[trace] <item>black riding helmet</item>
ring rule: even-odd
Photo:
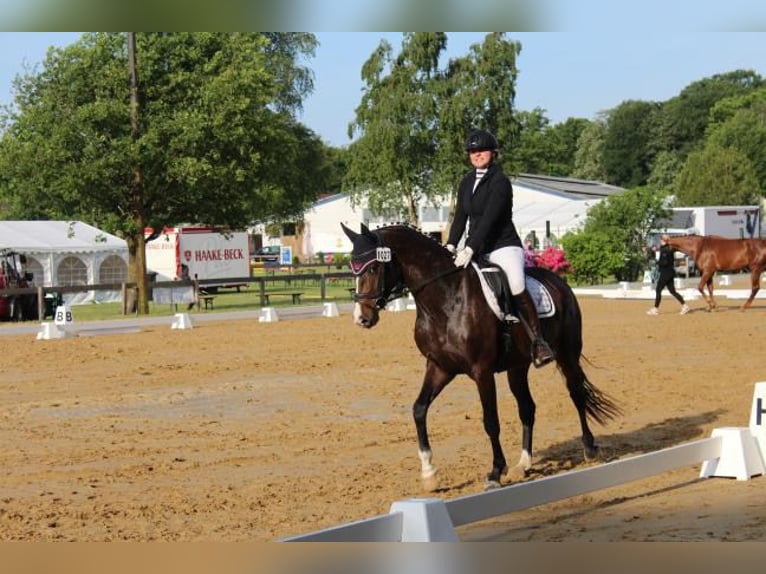
[[[497,151],[499,146],[497,140],[493,134],[485,130],[478,129],[470,132],[466,140],[465,149],[468,152],[476,150],[486,150]]]

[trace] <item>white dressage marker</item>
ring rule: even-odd
[[[279,321],[278,315],[275,309],[271,307],[266,307],[261,310],[261,315],[259,318],[259,322],[275,322]]]
[[[323,304],[323,317],[339,317],[339,312],[337,304],[334,302],[328,302]]]
[[[190,317],[188,313],[175,313],[175,319],[171,325],[171,329],[193,329],[193,324]]]

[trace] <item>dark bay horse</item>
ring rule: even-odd
[[[485,300],[477,273],[473,268],[456,268],[449,252],[433,239],[406,225],[393,225],[371,231],[363,225],[360,235],[341,224],[353,244],[351,267],[356,279],[354,322],[365,328],[373,328],[379,322],[379,312],[390,301],[409,291],[416,302],[415,343],[427,362],[421,390],[413,406],[413,415],[417,433],[422,478],[427,489],[432,490],[437,487],[426,421],[430,405],[458,374],[466,374],[476,383],[483,411],[483,426],[490,440],[492,451],[492,467],[487,477],[487,487],[499,486],[501,477],[509,471],[499,438],[500,430],[494,373],[506,370],[510,388],[517,402],[522,428],[522,448],[519,463],[512,470],[512,477],[524,476],[531,467],[533,430],[536,407],[529,388],[528,371],[531,363],[530,340],[525,329],[518,322],[512,329],[512,346],[504,345],[501,333],[502,325]],[[544,337],[556,354],[556,360],[578,414],[586,460],[598,457],[598,449],[588,425],[588,417],[602,424],[620,413],[618,406],[588,380],[580,364],[582,341],[580,309],[573,293],[565,281],[550,271],[534,268],[527,272],[546,286],[555,302],[556,312],[552,317],[541,320]]]
[[[751,278],[751,294],[741,308],[742,312],[750,307],[760,288],[760,277],[766,266],[766,239],[730,239],[713,236],[688,235],[686,236],[670,236],[666,238],[667,243],[675,249],[684,253],[693,259],[701,272],[701,277],[697,288],[707,302],[709,312],[716,308],[716,304],[713,294],[713,277],[716,271],[738,271],[746,268],[750,268]],[[707,285],[708,295],[703,289]]]

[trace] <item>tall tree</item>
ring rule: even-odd
[[[508,38],[505,33],[494,32],[486,35],[482,43],[472,45],[467,55],[450,59],[437,87],[439,110],[436,154],[434,158],[434,186],[440,193],[455,192],[457,182],[470,167],[464,149],[466,137],[473,128],[487,129],[497,137],[500,147],[500,159],[509,174],[518,170],[518,162],[515,158],[521,125],[516,116],[515,101],[518,70],[516,63],[521,50],[521,44]]]
[[[551,153],[549,161],[548,172],[553,175],[572,176],[575,171],[576,155],[581,135],[591,122],[583,118],[570,117],[563,122],[552,125],[546,132],[546,137],[550,142]]]
[[[677,177],[675,184],[677,204],[687,206],[722,205],[750,205],[759,203],[760,189],[755,168],[743,153],[732,147],[723,147],[711,142],[702,150],[691,153]]]
[[[536,108],[531,111],[519,111],[516,115],[520,130],[518,138],[518,144],[514,150],[512,171],[519,173],[546,174],[551,174],[549,169],[554,152],[552,148],[552,139],[546,137],[546,133],[549,129],[550,123],[541,108]]]
[[[732,112],[729,118],[719,123],[711,124],[706,141],[706,146],[711,146],[727,147],[735,149],[747,158],[755,172],[758,182],[757,196],[762,196],[766,191],[766,98],[749,100],[744,107]],[[762,89],[761,93],[766,94]]]
[[[571,176],[575,169],[575,158],[579,137],[589,123],[586,119],[569,118],[564,122],[552,126],[542,110],[537,108],[529,112],[521,111],[516,114],[520,124],[520,133],[514,155],[519,172],[560,176]]]
[[[489,33],[481,44],[471,46],[469,54],[449,61],[445,70],[439,69],[439,59],[446,46],[446,36],[442,33],[406,33],[404,37],[401,51],[397,56],[384,40],[363,66],[362,75],[366,85],[354,122],[349,127],[349,135],[359,137],[350,147],[346,185],[350,187],[353,201],[360,201],[364,196],[373,210],[379,213],[389,211],[404,214],[411,223],[417,223],[417,205],[425,198],[435,202],[453,190],[459,177],[468,169],[464,149],[465,138],[471,128],[482,127],[495,133],[506,157],[512,157],[517,125],[514,119],[513,103],[515,96],[516,58],[521,46],[507,39],[503,33]]]
[[[364,92],[353,123],[349,127],[349,137],[360,136],[351,146],[346,183],[350,186],[352,200],[358,202],[364,196],[372,210],[378,213],[404,213],[410,222],[417,223],[417,206],[420,198],[431,191],[431,159],[434,155],[436,106],[433,84],[436,80],[439,58],[446,45],[446,35],[442,33],[405,33],[401,51],[396,57],[390,44],[384,39],[362,68],[362,78],[365,84]]]
[[[677,153],[682,161],[692,150],[701,148],[709,118],[709,113],[716,103],[726,98],[746,94],[763,85],[763,79],[752,70],[736,70],[731,72],[720,74],[691,83],[681,91],[679,95],[668,100],[662,104],[655,138],[658,151],[666,151]]]
[[[129,245],[137,245],[146,225],[156,228],[190,222],[240,229],[256,220],[299,214],[324,188],[322,165],[325,161],[321,140],[292,116],[311,87],[310,72],[298,64],[298,57],[312,54],[317,41],[309,34],[269,34],[177,33],[136,35],[139,113],[136,138],[131,138],[131,131],[125,34],[90,33],[68,48],[50,50],[41,73],[17,78],[15,106],[3,115],[4,132],[0,144],[1,195],[13,215],[22,218],[79,218],[127,238]],[[131,202],[132,174],[138,165],[143,189],[142,206]],[[131,252],[131,274],[140,284],[146,272]],[[143,299],[139,311],[148,312],[148,304]]]
[[[594,121],[590,121],[583,129],[578,139],[576,149],[574,153],[574,164],[572,175],[578,178],[602,181],[606,181],[606,173],[603,164],[603,153],[606,130],[606,120],[601,118]]]
[[[604,141],[603,156],[603,163],[608,183],[625,187],[637,187],[645,184],[651,171],[653,156],[651,143],[654,123],[654,116],[659,108],[659,104],[641,101],[625,101],[609,112]]]

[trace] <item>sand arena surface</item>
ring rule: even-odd
[[[353,326],[350,314],[267,323],[245,320],[198,323],[193,330],[171,330],[168,325],[146,326],[141,332],[45,341],[28,334],[0,337],[4,352],[0,396],[0,540],[269,541],[387,512],[394,500],[423,496],[411,406],[421,385],[424,362],[411,339],[415,312],[383,313],[380,325],[369,331]],[[690,315],[678,316],[678,305],[666,294],[658,318],[644,315],[650,302],[579,297],[584,316],[585,368],[594,383],[621,403],[625,416],[593,430],[609,461],[709,436],[714,427],[747,426],[755,381],[766,380],[761,348],[766,338],[766,303],[757,300],[752,310],[740,314],[737,301],[719,300],[722,309],[710,315],[697,300]],[[766,477],[744,482],[720,478],[698,480],[699,466],[692,467],[457,529],[462,539],[527,541],[760,540],[766,539]],[[430,410],[429,427],[441,488],[434,496],[449,498],[482,491],[492,458],[474,383],[461,376],[446,389]],[[583,467],[576,413],[554,366],[530,373],[537,409],[533,479]],[[510,464],[519,459],[520,433],[515,404],[503,376],[498,376],[501,439]]]

